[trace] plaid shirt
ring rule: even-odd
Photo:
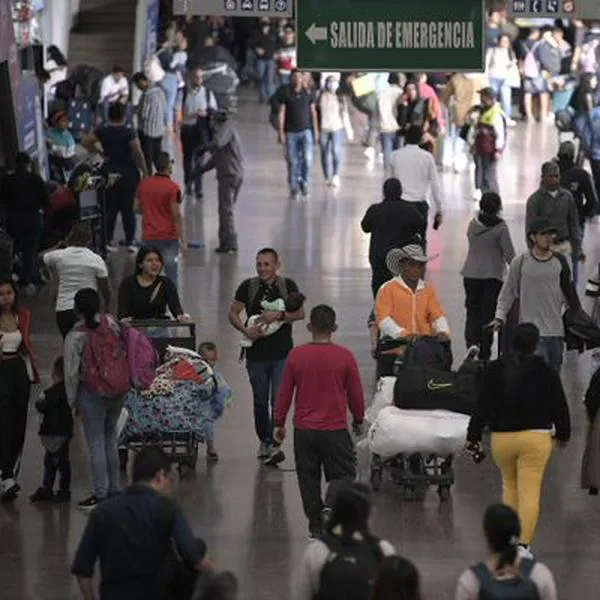
[[[164,136],[166,117],[166,113],[167,107],[165,94],[159,86],[155,85],[147,89],[142,95],[138,106],[139,124],[138,130],[145,136],[152,138],[158,138]]]

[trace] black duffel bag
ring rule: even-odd
[[[477,378],[473,373],[448,371],[439,369],[425,365],[406,365],[399,371],[394,390],[394,403],[396,407],[409,410],[436,410],[441,409],[468,415],[472,414],[477,398]]]

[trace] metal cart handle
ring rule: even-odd
[[[196,328],[196,323],[193,321],[181,321],[170,319],[142,319],[138,320],[124,321],[134,328],[141,328],[139,329],[154,327],[187,327],[192,330]]]

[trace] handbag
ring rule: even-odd
[[[521,89],[521,75],[518,67],[516,63],[513,63],[508,70],[506,79],[506,83],[513,89]]]
[[[147,62],[144,70],[145,74],[152,83],[159,83],[164,79],[165,75],[165,71],[163,68],[157,55],[153,55]]]

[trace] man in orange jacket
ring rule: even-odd
[[[377,323],[381,336],[396,339],[409,337],[438,335],[449,339],[450,332],[447,318],[433,286],[423,280],[427,262],[434,257],[427,257],[420,245],[408,245],[398,249],[393,249],[388,253],[386,261],[388,269],[395,277],[382,286],[377,294],[375,310]]]

